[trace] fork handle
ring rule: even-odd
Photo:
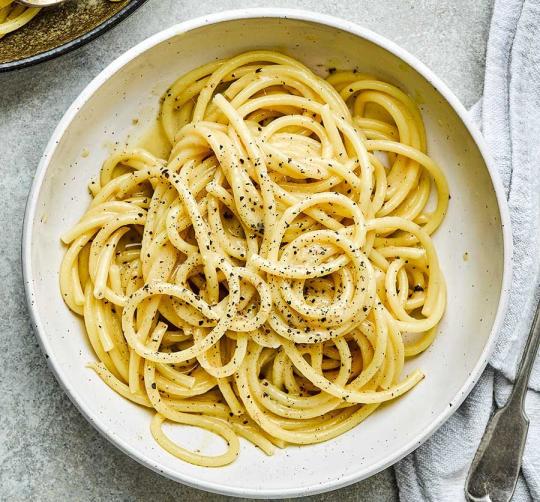
[[[513,389],[508,401],[509,402],[518,401],[523,408],[524,399],[526,394],[529,379],[540,343],[540,319],[539,315],[540,309],[540,303],[538,303],[529,335],[525,346]]]
[[[539,316],[540,304],[538,304],[536,310],[530,333],[526,343],[513,389],[507,403],[500,409],[496,411],[489,421],[469,471],[465,487],[465,492],[468,500],[472,502],[506,502],[510,501],[516,485],[520,470],[523,452],[527,435],[529,422],[524,410],[524,400],[530,375],[540,342],[540,320]]]

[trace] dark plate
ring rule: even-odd
[[[26,25],[0,39],[0,73],[32,65],[55,57],[68,52],[90,41],[114,26],[141,6],[147,0],[126,0],[119,2],[110,2],[106,0],[73,0],[55,8],[44,9]]]

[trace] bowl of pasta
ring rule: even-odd
[[[15,0],[0,0],[0,72],[5,72],[33,65],[57,57],[85,44],[119,23],[141,6],[147,0],[87,0],[69,1],[59,6],[50,8],[28,7],[19,3]]]
[[[133,458],[169,478],[205,490],[237,496],[270,498],[306,495],[335,489],[370,476],[395,462],[425,441],[463,401],[484,369],[505,311],[511,268],[511,240],[505,199],[482,139],[460,102],[428,68],[391,42],[352,23],[313,13],[274,8],[225,12],[183,23],[153,36],[121,56],[92,81],[62,118],[42,158],[28,201],[23,238],[23,259],[26,293],[36,333],[51,368],[78,409],[108,439]]]

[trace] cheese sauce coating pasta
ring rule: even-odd
[[[260,50],[207,64],[180,77],[164,94],[158,121],[168,155],[163,158],[142,147],[113,154],[103,165],[98,178],[90,183],[93,200],[81,220],[61,238],[68,247],[60,271],[61,292],[68,307],[84,318],[86,332],[99,361],[89,364],[103,381],[122,396],[155,412],[150,429],[156,441],[173,455],[199,466],[224,466],[238,457],[240,435],[270,455],[276,447],[318,443],[345,433],[368,417],[380,404],[404,394],[424,378],[420,370],[402,376],[405,359],[424,351],[432,342],[446,305],[446,289],[431,235],[439,227],[447,209],[449,194],[446,180],[437,164],[426,154],[426,136],[420,111],[414,101],[396,86],[355,71],[331,71],[325,81],[295,59],[279,53]],[[163,421],[200,427],[221,436],[228,444],[225,453],[213,457],[189,450],[164,435]]]

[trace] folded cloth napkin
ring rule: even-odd
[[[476,118],[489,145],[505,189],[512,219],[514,248],[512,285],[509,308],[488,367],[470,396],[449,420],[423,445],[396,465],[395,470],[401,502],[435,501],[440,502],[458,502],[464,500],[464,484],[469,467],[494,407],[504,404],[511,386],[539,297],[540,241],[540,0],[496,0],[488,42],[483,100],[472,108],[471,114]],[[513,501],[540,501],[540,364],[537,360],[529,386],[526,402],[527,413],[531,421],[519,480]]]

